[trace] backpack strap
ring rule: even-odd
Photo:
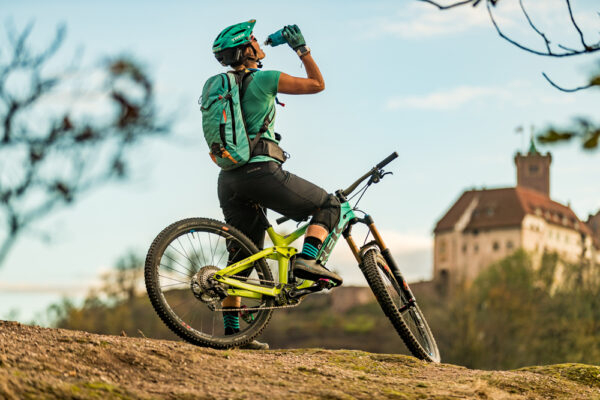
[[[240,101],[242,100],[249,85],[253,79],[253,75],[254,71],[248,71],[242,76],[239,83],[240,87]]]
[[[247,129],[242,102],[247,89],[252,81],[255,70],[251,70],[249,71],[235,71],[230,73],[233,74],[235,80],[239,87],[239,96],[240,108],[242,112],[244,126],[248,135],[250,134]],[[263,134],[268,130],[269,126],[273,120],[275,114],[274,110],[270,110],[264,118],[263,123],[253,139],[249,139],[250,154],[253,154]]]
[[[234,72],[234,76],[236,81],[240,88],[239,92],[240,98],[240,107],[242,110],[242,114],[244,114],[242,103],[242,99],[243,99],[247,89],[252,81],[255,70],[248,71],[238,71]],[[262,135],[268,130],[269,126],[273,119],[275,112],[269,111],[265,117],[263,123],[253,139],[249,140],[251,154],[253,153],[260,140]],[[246,130],[247,133],[250,134],[247,129]],[[245,119],[244,117],[244,125],[245,123]]]

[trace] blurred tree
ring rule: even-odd
[[[570,265],[561,261],[557,254],[545,254],[540,268],[533,268],[530,256],[521,249],[512,255],[484,269],[471,286],[466,288],[450,299],[440,299],[431,304],[425,303],[423,308],[431,325],[445,362],[476,368],[489,369],[510,369],[525,366],[570,362],[595,363],[600,355],[600,343],[597,339],[600,326],[600,285],[597,278],[599,268],[588,265]]]
[[[500,3],[505,4],[507,0],[472,0],[450,1],[417,0],[432,5],[442,10],[469,5],[475,7],[481,4],[485,4],[491,22],[499,36],[513,45],[525,51],[536,55],[562,58],[590,54],[600,51],[600,41],[593,43],[589,43],[574,16],[570,0],[565,0],[565,11],[568,15],[572,31],[576,32],[579,42],[576,47],[564,44],[563,39],[569,36],[568,29],[562,26],[557,27],[557,31],[560,38],[555,42],[552,34],[548,34],[540,29],[527,9],[523,0],[519,0],[520,9],[531,30],[541,41],[543,47],[540,49],[516,40],[505,33],[494,16],[493,9]],[[573,139],[580,139],[585,150],[599,149],[600,127],[589,118],[579,116],[571,127],[563,128],[549,127],[540,132],[537,136],[538,141],[543,144],[549,144],[569,141]],[[554,87],[565,92],[574,92],[600,86],[600,62],[585,83],[580,86],[572,88],[566,88],[555,83],[546,73],[542,73],[543,77]]]
[[[59,27],[52,42],[42,51],[35,51],[30,44],[31,23],[20,32],[13,28],[7,28],[7,45],[0,54],[0,266],[20,235],[27,230],[31,231],[38,221],[60,207],[73,205],[84,193],[112,181],[126,178],[128,174],[127,152],[139,144],[141,139],[149,136],[168,134],[169,123],[158,116],[152,82],[139,64],[130,57],[122,56],[107,59],[90,70],[75,66],[65,67],[55,57],[65,38],[65,27]],[[62,65],[59,72],[50,72],[52,65]]]
[[[103,284],[99,291],[106,297],[109,303],[122,302],[130,303],[140,294],[145,295],[144,282],[143,278],[144,270],[144,259],[132,252],[118,260],[114,269],[104,274],[102,278]]]
[[[143,279],[144,265],[143,259],[134,253],[129,253],[118,260],[115,267],[101,277],[101,283],[97,289],[90,289],[82,305],[76,306],[70,299],[64,299],[59,303],[49,306],[44,319],[57,328],[81,330],[94,333],[111,334],[118,335],[124,332],[129,336],[147,335],[156,338],[176,338],[161,321],[155,313],[145,292]]]

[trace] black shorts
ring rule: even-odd
[[[318,186],[282,169],[281,165],[274,162],[249,163],[239,168],[228,171],[221,171],[218,182],[218,192],[219,200],[226,222],[232,225],[240,230],[256,243],[259,248],[263,248],[266,227],[261,216],[261,211],[259,207],[270,209],[298,221],[312,215],[311,223],[320,225],[330,231],[338,224],[340,212],[340,203],[336,196],[329,194]]]

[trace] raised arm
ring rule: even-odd
[[[317,93],[325,89],[325,84],[319,69],[310,52],[310,50],[306,45],[302,34],[297,26],[286,26],[283,31],[283,35],[289,45],[301,58],[307,74],[307,78],[295,77],[291,76],[282,72],[279,79],[278,90],[279,93],[294,94],[312,94]]]

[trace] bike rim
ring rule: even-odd
[[[387,291],[395,306],[398,310],[403,320],[410,331],[419,344],[432,360],[440,362],[440,355],[436,344],[420,310],[415,303],[407,308],[408,300],[400,286],[385,263],[379,259],[377,263],[378,267],[377,270],[383,281]]]
[[[249,256],[251,253],[243,243],[225,231],[203,228],[186,230],[170,241],[161,254],[157,264],[157,273],[158,291],[163,303],[175,321],[191,333],[206,339],[221,339],[234,340],[250,329],[266,311],[235,311],[239,321],[239,333],[232,335],[225,335],[225,321],[222,311],[212,311],[208,304],[199,299],[192,289],[193,282],[198,282],[198,274],[203,273],[206,277],[216,270],[220,270],[234,262]],[[241,298],[241,308],[245,309],[260,308],[268,305],[266,300]],[[253,268],[246,278],[248,282],[255,283],[264,282],[265,278],[264,273],[258,268]],[[220,301],[215,300],[213,304],[218,309],[222,308]]]

